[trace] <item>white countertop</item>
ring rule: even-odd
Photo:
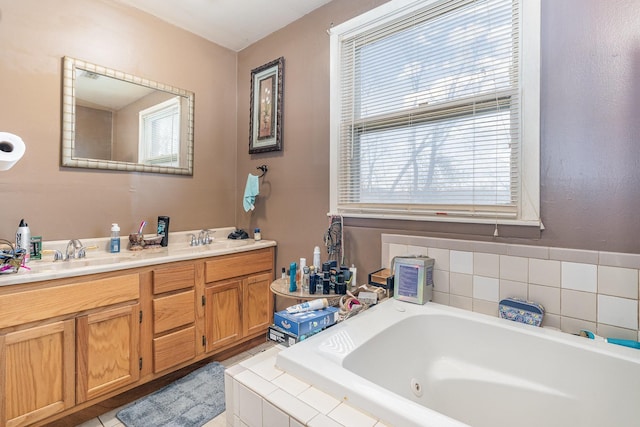
[[[244,252],[267,247],[276,246],[276,242],[272,240],[264,240],[256,241],[252,239],[232,240],[225,238],[235,229],[231,227],[211,229],[214,240],[209,245],[189,246],[189,233],[197,236],[200,230],[177,232],[169,234],[169,243],[167,247],[145,249],[134,251],[128,250],[128,236],[121,236],[121,252],[113,254],[107,251],[110,238],[79,239],[85,247],[98,246],[98,249],[87,250],[85,258],[62,261],[53,261],[53,254],[44,254],[41,260],[32,260],[26,264],[27,268],[20,268],[18,272],[0,274],[0,286],[12,285],[113,271],[186,260],[210,257],[226,254]],[[43,250],[57,249],[63,252],[68,241],[59,241],[43,242]]]

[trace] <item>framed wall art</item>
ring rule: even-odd
[[[275,60],[256,68],[251,71],[250,108],[250,121],[249,154],[272,151],[280,151],[282,147],[282,117],[283,107],[284,57]]]

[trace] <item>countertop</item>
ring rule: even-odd
[[[179,261],[196,259],[243,252],[275,246],[276,242],[272,240],[264,240],[256,241],[252,239],[232,240],[225,238],[235,228],[230,227],[211,229],[214,240],[209,245],[189,246],[189,233],[198,236],[199,230],[170,233],[168,247],[144,249],[135,251],[128,250],[128,236],[121,237],[121,252],[113,254],[107,251],[109,238],[80,239],[84,246],[97,246],[97,249],[87,250],[85,258],[62,261],[53,261],[53,255],[43,255],[41,260],[32,260],[26,264],[27,268],[20,268],[18,272],[0,274],[0,286],[12,285],[114,271]],[[57,249],[63,252],[68,241],[52,241],[43,243],[43,250]]]

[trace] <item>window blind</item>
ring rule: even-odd
[[[519,2],[512,0],[451,0],[433,2],[418,11],[342,37],[339,44],[339,124],[337,152],[337,208],[339,213],[395,214],[424,216],[441,215],[499,218],[517,218],[519,205],[521,133],[519,39]]]
[[[177,97],[161,103],[141,112],[142,136],[140,140],[144,142],[141,148],[141,162],[148,164],[167,166],[179,166],[180,114],[180,102]]]

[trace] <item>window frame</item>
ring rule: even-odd
[[[138,162],[154,166],[168,166],[179,165],[181,156],[179,142],[182,129],[181,128],[182,124],[180,119],[181,115],[181,103],[180,98],[176,96],[140,111],[139,114],[139,139]],[[157,119],[157,116],[164,114],[167,110],[177,109],[177,131],[174,130],[174,137],[177,132],[178,144],[177,151],[166,156],[156,157],[147,157],[152,148],[148,145],[153,144],[150,135],[147,135],[148,131],[147,124]]]
[[[543,227],[540,216],[540,18],[540,0],[513,0],[520,1],[520,58],[519,62],[521,109],[521,132],[520,175],[517,217],[513,218],[425,215],[427,214],[403,214],[391,211],[374,213],[364,212],[360,213],[341,209],[338,203],[338,174],[341,115],[341,91],[340,71],[341,45],[343,40],[424,9],[442,1],[436,0],[392,0],[383,5],[330,29],[330,212],[346,217],[468,223],[487,224],[504,224]]]

